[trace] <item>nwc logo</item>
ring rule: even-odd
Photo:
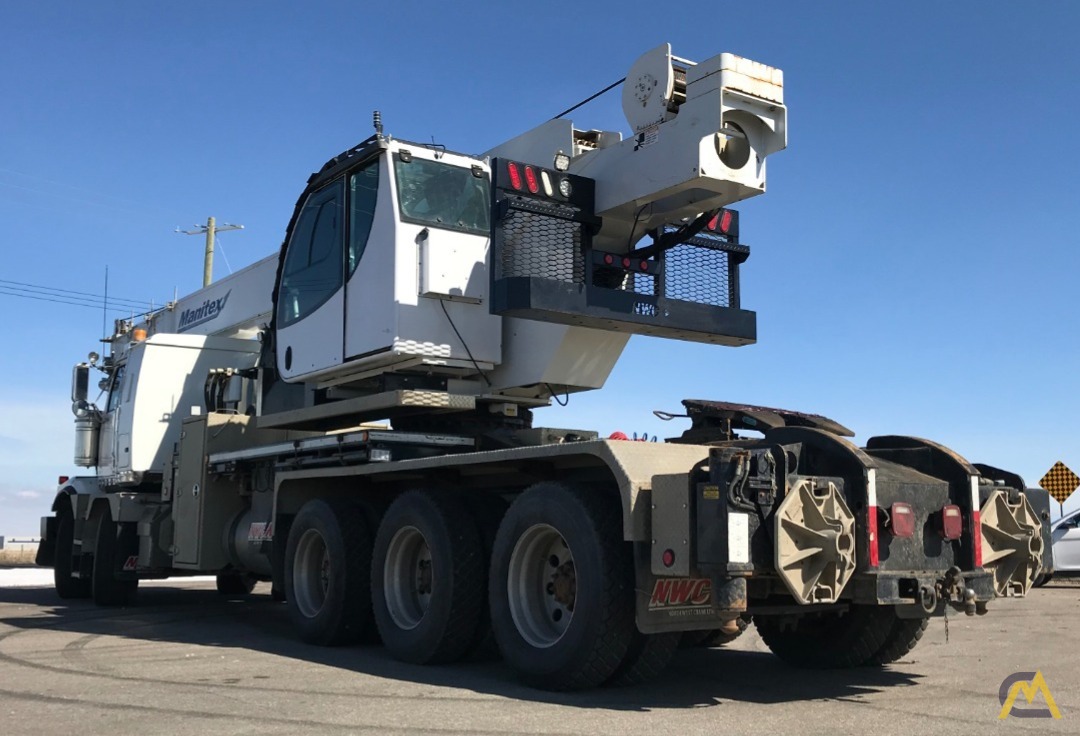
[[[650,609],[692,606],[700,606],[709,604],[711,597],[711,583],[709,579],[675,578],[661,578],[656,580],[649,604]]]

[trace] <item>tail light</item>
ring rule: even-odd
[[[943,539],[953,541],[961,539],[963,532],[963,516],[960,507],[956,505],[946,505],[941,512],[941,531]],[[977,518],[978,511],[975,512]]]
[[[900,538],[909,538],[914,536],[915,526],[915,519],[913,510],[910,504],[897,502],[892,504],[890,512],[890,517],[889,522],[891,531],[894,536]]]
[[[67,483],[69,479],[69,476],[64,475],[60,475],[58,478],[58,485],[63,485]]]
[[[539,182],[535,170],[530,166],[525,166],[524,169],[526,184],[530,193],[536,194],[539,190]]]
[[[516,190],[522,190],[522,180],[521,173],[517,164],[511,161],[508,165],[508,172],[510,179],[511,186]]]

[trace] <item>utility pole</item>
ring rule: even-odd
[[[205,234],[206,240],[204,259],[204,265],[203,288],[211,284],[213,276],[213,262],[215,234],[219,232],[244,229],[243,225],[224,223],[221,227],[216,226],[215,218],[210,216],[206,225],[195,225],[196,230],[184,231],[178,228],[174,231],[181,234],[196,235]]]

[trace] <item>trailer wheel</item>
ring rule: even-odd
[[[906,619],[895,617],[891,628],[882,647],[865,663],[869,665],[880,666],[895,662],[910,652],[920,641],[929,623],[929,618]]]
[[[500,526],[491,557],[490,600],[493,631],[503,657],[525,682],[541,689],[572,690],[598,686],[610,678],[626,658],[634,631],[634,586],[631,549],[622,537],[622,507],[617,496],[546,481],[531,487],[514,501]]]
[[[327,646],[356,642],[370,624],[370,570],[371,536],[361,512],[345,503],[318,499],[306,503],[294,519],[289,532],[285,555],[285,592],[291,616],[302,640],[308,643]]]
[[[61,599],[82,599],[89,598],[91,594],[91,580],[86,578],[78,578],[72,577],[73,569],[73,558],[74,518],[70,510],[63,510],[58,514],[57,527],[57,534],[54,567],[54,584],[56,592]]]
[[[256,577],[248,573],[237,573],[219,573],[216,577],[216,589],[219,594],[231,596],[239,596],[251,594],[257,582]]]
[[[110,512],[106,509],[99,518],[91,580],[91,590],[94,603],[100,606],[123,606],[130,603],[138,585],[138,580],[122,580],[117,577],[117,573],[121,571],[123,560],[120,540],[121,526],[112,519]]]
[[[376,536],[371,575],[374,616],[384,645],[398,660],[421,664],[452,662],[461,658],[472,647],[485,603],[486,576],[482,543],[477,526],[456,494],[410,491],[398,497],[387,510]]]
[[[646,634],[639,632],[634,632],[627,654],[623,661],[606,684],[617,687],[634,686],[649,682],[657,678],[670,663],[679,646],[683,634],[677,633]]]
[[[787,625],[783,617],[754,616],[754,624],[763,641],[774,654],[793,666],[812,669],[838,669],[855,667],[869,662],[883,648],[896,616],[891,608],[880,606],[852,605],[846,612],[836,615],[804,616]]]

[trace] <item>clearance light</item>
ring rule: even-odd
[[[614,261],[614,257],[610,254],[604,254],[604,261],[605,265],[613,265]]]
[[[539,183],[534,169],[530,166],[525,166],[524,169],[526,184],[530,193],[536,194],[539,190]]]
[[[522,190],[522,177],[518,165],[511,161],[508,165],[508,170],[511,186],[516,190]]]
[[[631,267],[631,262],[630,258],[626,257],[625,256],[622,260],[622,264],[623,268],[628,269]]]
[[[132,337],[134,341],[139,342],[147,340],[147,332],[143,327],[133,329]]]
[[[648,262],[644,260],[642,260],[639,265],[640,270],[644,272],[648,270]]]

